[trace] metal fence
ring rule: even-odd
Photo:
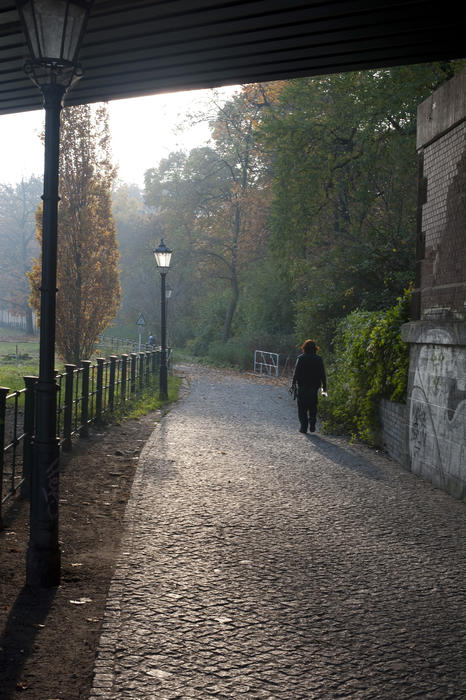
[[[261,350],[254,350],[254,373],[260,375],[273,376],[278,377],[279,369],[279,354]]]
[[[140,394],[143,390],[156,382],[160,366],[160,349],[147,352],[113,355],[106,359],[98,358],[95,363],[83,360],[79,367],[71,364],[65,365],[65,371],[56,375],[58,389],[57,402],[57,432],[62,450],[67,451],[71,449],[73,436],[88,437],[90,424],[100,425],[105,416]],[[34,433],[34,387],[37,377],[24,377],[25,388],[11,393],[9,389],[0,386],[0,530],[2,526],[2,505],[19,490],[27,496],[32,465],[32,449],[31,440]],[[168,352],[168,364],[172,353]]]
[[[104,356],[110,353],[123,353],[139,352],[139,341],[135,341],[131,339],[100,334],[95,346],[95,353]],[[140,350],[146,352],[156,348],[147,343],[141,343],[141,347]]]

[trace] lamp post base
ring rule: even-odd
[[[48,588],[60,585],[60,570],[61,556],[58,540],[58,488],[59,466],[59,449],[58,440],[52,440],[48,442],[33,441],[34,458],[31,479],[30,536],[26,560],[26,585],[36,588]]]
[[[61,554],[59,549],[38,549],[33,546],[28,549],[26,561],[27,570],[26,583],[30,588],[47,588],[58,587],[60,584]]]
[[[162,356],[160,369],[159,380],[159,391],[160,399],[166,401],[168,398],[168,385],[167,372],[166,357]],[[163,350],[162,353],[163,356]]]

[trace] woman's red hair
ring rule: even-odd
[[[319,347],[315,342],[315,341],[311,339],[306,339],[301,347],[301,348],[304,353],[317,352],[318,352],[320,348]]]

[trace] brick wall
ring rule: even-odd
[[[379,412],[381,423],[381,431],[379,440],[381,445],[391,457],[401,464],[407,465],[407,426],[406,422],[407,412],[406,405],[383,399],[380,404],[379,408]]]
[[[420,267],[420,319],[465,320],[466,281],[465,277],[466,261],[466,71],[441,88],[420,106],[418,113],[418,148],[421,155],[425,190],[421,205],[421,233],[424,245],[419,261]]]

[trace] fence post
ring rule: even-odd
[[[81,417],[80,438],[87,438],[89,435],[88,422],[89,424],[89,384],[91,361],[89,360],[84,360],[81,362],[82,368],[82,378],[81,401]]]
[[[126,400],[126,392],[127,372],[127,368],[128,354],[122,354],[121,357],[121,401],[123,405]]]
[[[65,367],[66,374],[65,379],[65,396],[64,419],[64,439],[62,445],[62,449],[69,452],[72,448],[72,443],[71,439],[72,427],[73,397],[73,390],[74,370],[76,369],[76,365],[72,364],[66,364]]]
[[[131,354],[131,393],[134,393],[136,389],[136,368],[137,354],[133,352]]]
[[[97,361],[96,393],[96,414],[95,418],[96,424],[101,424],[102,420],[103,394],[103,382],[105,358],[98,358]]]
[[[5,432],[6,398],[9,392],[9,389],[4,387],[0,387],[0,530],[3,529],[2,509],[3,489],[4,454]]]
[[[146,351],[145,372],[145,382],[146,386],[150,386],[150,371],[151,361],[150,363],[151,357],[151,351],[147,352]]]
[[[25,383],[26,391],[25,395],[24,416],[23,430],[24,434],[23,445],[23,482],[21,486],[21,496],[25,498],[30,497],[30,482],[32,470],[33,458],[33,454],[32,439],[34,431],[35,392],[34,391],[34,386],[37,381],[37,376],[24,376],[23,378]]]
[[[117,359],[118,359],[116,355],[112,355],[109,357],[110,363],[109,391],[109,408],[110,412],[113,412],[114,408],[115,384],[116,372],[116,363]]]
[[[142,352],[139,355],[139,377],[138,375],[139,383],[139,389],[142,393],[144,386],[144,368],[145,354],[146,353]]]
[[[152,372],[153,376],[152,379],[154,380],[156,376],[157,370],[157,352],[158,351],[154,350],[152,352]]]

